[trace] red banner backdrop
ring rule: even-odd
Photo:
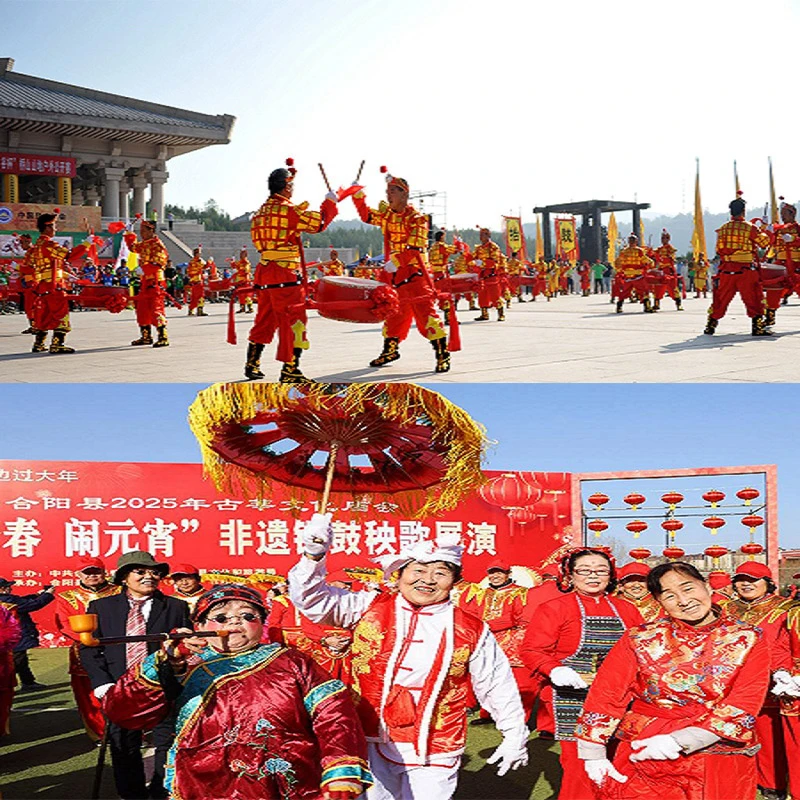
[[[278,486],[269,500],[245,500],[220,494],[203,478],[200,464],[90,462],[0,461],[0,576],[16,581],[15,594],[33,593],[48,583],[64,588],[76,585],[75,573],[80,556],[100,556],[111,571],[123,552],[146,549],[165,562],[189,562],[203,571],[224,571],[240,575],[269,571],[285,575],[299,556],[302,527],[316,509],[314,502],[301,504]],[[371,567],[376,556],[395,553],[419,540],[435,538],[439,532],[460,532],[466,549],[464,567],[465,579],[478,582],[496,557],[536,569],[573,540],[569,473],[487,472],[489,479],[504,477],[502,490],[470,496],[458,509],[435,519],[404,519],[396,505],[386,500],[350,500],[333,510],[334,539],[328,563],[332,570],[347,566]],[[52,625],[51,606],[35,616],[47,646],[62,644]],[[523,493],[524,501],[508,501],[507,487],[515,482],[535,485],[538,491]]]
[[[2,152],[0,156],[0,173],[48,175],[60,177],[76,177],[76,159],[67,157],[29,154],[21,154]]]

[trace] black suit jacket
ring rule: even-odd
[[[125,644],[97,647],[80,646],[81,663],[89,676],[93,689],[105,684],[116,682],[127,670]],[[187,603],[176,598],[167,596],[158,591],[153,596],[152,606],[146,624],[147,633],[167,633],[178,627],[193,628]],[[126,592],[120,594],[91,601],[85,613],[96,614],[99,619],[95,636],[125,636],[127,619],[130,608]],[[148,643],[148,653],[157,651],[162,643]]]

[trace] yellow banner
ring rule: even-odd
[[[616,260],[616,246],[619,233],[615,215],[612,211],[609,221],[607,230],[608,234],[608,241],[607,262],[613,265]]]
[[[506,232],[506,238],[507,256],[517,252],[520,257],[524,258],[524,235],[520,217],[504,217]]]
[[[536,216],[536,231],[535,254],[535,259],[537,263],[544,260],[544,244],[542,235],[541,220],[540,214]]]
[[[576,230],[574,217],[567,219],[556,219],[557,256],[568,260],[572,264],[576,263],[577,259]]]
[[[696,263],[700,255],[707,257],[706,241],[704,229],[704,222],[699,179],[699,161],[698,159],[696,170],[695,199],[694,222],[694,227],[691,244],[692,246],[693,257]]]

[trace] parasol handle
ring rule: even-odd
[[[331,186],[329,182],[324,168],[322,163],[318,163],[319,168],[327,188],[329,192],[332,192]]]
[[[365,160],[362,160],[355,179],[355,184],[359,181],[365,164]]]
[[[339,448],[339,442],[333,441],[331,445],[326,470],[325,483],[321,500],[319,514],[325,514],[330,494],[332,483],[337,453]]]

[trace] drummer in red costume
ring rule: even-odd
[[[186,274],[189,287],[189,298],[187,316],[193,316],[196,309],[198,317],[208,315],[204,310],[205,299],[204,297],[205,287],[205,283],[204,279],[206,267],[206,262],[202,260],[201,253],[202,249],[199,245],[193,252],[192,258],[186,268]]]
[[[43,352],[47,349],[45,345],[48,331],[54,331],[49,352],[61,354],[73,353],[74,349],[64,345],[67,333],[71,330],[69,315],[69,303],[66,296],[68,288],[67,279],[71,276],[64,263],[69,251],[55,241],[56,225],[56,214],[41,214],[36,221],[40,234],[36,242],[28,252],[29,262],[35,272],[35,288],[34,317],[35,339],[31,352]]]
[[[776,226],[773,235],[773,247],[775,254],[772,262],[785,269],[785,274],[778,278],[762,277],[766,304],[765,317],[765,325],[775,325],[776,312],[784,298],[789,296],[794,291],[800,292],[800,227],[796,220],[797,211],[794,205],[782,202],[780,209],[781,224]]]
[[[480,242],[468,257],[471,264],[478,268],[480,283],[478,298],[481,314],[475,321],[484,321],[489,320],[489,307],[496,307],[498,315],[498,321],[505,321],[504,303],[501,294],[502,290],[500,274],[501,267],[505,259],[498,245],[492,241],[489,229],[484,227],[479,229],[479,236]]]
[[[461,757],[465,749],[467,704],[470,684],[480,704],[491,713],[504,739],[487,764],[500,763],[498,775],[526,764],[528,731],[510,665],[485,623],[453,604],[449,593],[460,578],[463,549],[455,535],[417,543],[412,549],[380,560],[385,576],[396,576],[397,591],[346,591],[325,584],[325,557],[333,538],[329,515],[315,514],[301,533],[305,554],[289,573],[290,593],[300,609],[314,621],[354,628],[353,680],[361,699],[359,710],[368,742],[370,768],[375,780],[367,795],[368,800],[448,800],[455,792]]]
[[[35,270],[30,262],[29,252],[32,247],[32,238],[30,234],[24,233],[18,237],[19,245],[24,254],[23,259],[19,264],[18,271],[24,308],[28,322],[28,328],[22,331],[23,334],[35,334],[34,322],[35,280]]]
[[[616,309],[617,313],[622,313],[624,301],[635,291],[638,298],[642,303],[644,312],[650,313],[652,308],[649,294],[650,290],[648,274],[654,262],[647,256],[644,249],[638,245],[638,237],[632,233],[628,238],[628,245],[619,252],[614,267],[616,276],[618,280],[619,289],[616,295],[617,301]]]
[[[596,790],[585,797],[621,800],[735,800],[745,800],[756,796],[755,752],[757,748],[754,719],[763,701],[769,680],[769,648],[759,629],[728,616],[712,604],[709,588],[696,568],[684,562],[668,562],[652,568],[647,584],[666,612],[662,618],[630,628],[608,654],[590,690],[576,728],[581,758]],[[605,747],[613,735],[621,742],[611,763]]]
[[[620,568],[617,574],[618,578],[618,587],[617,594],[637,607],[641,614],[644,621],[648,622],[658,618],[663,613],[660,605],[651,594],[647,586],[647,577],[651,569],[645,563],[634,561]]]
[[[302,633],[303,618],[287,594],[277,594],[273,599],[265,627],[270,642],[282,643],[288,646],[295,646]]]
[[[659,282],[653,282],[654,303],[652,308],[656,311],[660,310],[660,301],[666,295],[674,299],[677,310],[682,311],[682,299],[676,267],[676,248],[671,245],[669,232],[662,228],[661,245],[653,251],[656,271],[661,273]]]
[[[764,704],[756,718],[756,731],[761,747],[756,756],[759,789],[767,800],[785,799],[788,782],[788,765],[781,721],[779,700],[784,685],[791,687],[791,670],[792,664],[787,623],[787,614],[794,602],[778,595],[771,569],[765,564],[754,561],[746,561],[738,566],[733,576],[733,589],[736,596],[724,607],[727,614],[759,628],[763,631],[771,652],[770,670],[774,681],[773,690],[767,694]]]
[[[431,246],[428,254],[430,269],[434,284],[434,287],[440,281],[448,277],[449,273],[448,264],[451,255],[455,254],[458,250],[455,246],[447,244],[445,240],[445,231],[439,229],[434,236],[434,242]],[[447,324],[451,304],[449,299],[439,301],[439,308],[445,313],[445,324]]]
[[[205,591],[205,589],[201,581],[198,568],[188,563],[172,564],[172,570],[169,577],[171,578],[174,588],[173,596],[187,603],[191,612],[194,612],[197,602]]]
[[[330,253],[330,257],[328,261],[322,262],[318,265],[324,277],[335,277],[344,276],[345,272],[345,265],[339,258],[337,250],[331,249]]]
[[[767,336],[772,334],[767,328],[764,313],[764,299],[759,272],[760,259],[758,250],[769,246],[770,238],[767,232],[744,219],[746,204],[739,195],[729,205],[731,219],[718,229],[716,249],[720,257],[717,285],[713,293],[712,304],[704,334],[713,335],[719,322],[724,316],[731,301],[738,291],[751,321],[751,335],[756,336]]]
[[[390,285],[398,292],[400,303],[399,311],[386,319],[383,330],[384,341],[382,353],[369,364],[373,367],[379,367],[400,359],[399,345],[407,336],[413,320],[421,335],[431,342],[436,358],[435,372],[444,373],[450,371],[450,354],[447,347],[446,333],[436,310],[436,295],[426,261],[428,219],[409,204],[409,183],[404,179],[387,174],[387,200],[376,209],[368,207],[363,190],[353,194],[353,200],[362,221],[380,227],[384,235],[386,263],[379,279]]]
[[[611,557],[604,549],[581,547],[565,555],[562,561],[562,580],[571,590],[560,597],[538,607],[526,631],[521,650],[522,661],[536,674],[549,680],[553,687],[556,730],[555,735],[561,744],[562,781],[559,800],[586,800],[593,797],[592,785],[579,760],[575,734],[575,726],[589,687],[596,677],[598,670],[614,644],[622,637],[626,629],[642,622],[641,614],[633,605],[613,594],[616,584],[615,566]]]
[[[469,250],[460,250],[455,257],[453,268],[453,273],[457,275],[470,272],[470,267],[468,258],[469,254]],[[476,295],[474,292],[470,292],[465,295],[469,303],[468,310],[470,311],[479,310],[475,303]],[[458,295],[455,302],[457,307],[458,302],[462,295]]]
[[[246,247],[242,247],[238,259],[231,263],[231,268],[234,270],[233,279],[234,286],[239,289],[252,284],[252,269],[250,264]],[[252,292],[238,294],[238,299],[240,306],[238,313],[253,313],[253,301]]]
[[[308,203],[292,204],[295,170],[292,159],[287,159],[288,169],[280,168],[272,171],[268,179],[269,196],[251,220],[251,235],[254,245],[261,255],[255,277],[257,312],[249,337],[245,374],[248,379],[262,379],[264,375],[260,368],[260,361],[265,345],[271,343],[277,334],[278,341],[276,359],[283,364],[279,381],[283,383],[303,383],[308,381],[299,368],[300,356],[308,347],[304,277],[301,272],[302,256],[300,235],[304,233],[314,234],[324,230],[337,215],[336,197],[331,191],[326,195],[319,212],[308,210]]]
[[[132,346],[149,345],[156,347],[169,346],[165,308],[166,287],[165,268],[169,260],[168,252],[156,233],[156,222],[142,219],[140,226],[141,241],[137,243],[136,234],[128,232],[123,235],[130,251],[138,254],[142,276],[140,289],[135,299],[137,322],[140,328],[141,337],[131,342]],[[156,327],[158,335],[155,343],[152,338],[152,326]]]
[[[531,714],[536,696],[529,669],[522,662],[519,652],[525,632],[527,598],[529,590],[516,584],[511,577],[511,566],[505,561],[498,558],[487,567],[487,589],[475,584],[460,594],[459,605],[465,610],[479,617],[488,625],[508,659],[520,693],[526,721]],[[483,711],[475,724],[490,722],[492,718]]]
[[[69,652],[69,671],[72,690],[78,710],[87,733],[95,741],[103,736],[105,721],[100,702],[94,695],[88,675],[81,664],[78,650],[79,638],[72,630],[68,620],[70,616],[85,614],[90,601],[118,594],[121,588],[108,582],[105,564],[100,558],[88,557],[81,560],[80,569],[76,572],[79,582],[76,587],[59,591],[56,596],[55,623],[61,634],[72,641]]]

